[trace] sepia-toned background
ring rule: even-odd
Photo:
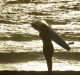
[[[67,43],[72,42],[74,42],[74,44],[70,45],[71,49],[70,53],[52,41],[53,43],[54,49],[55,49],[53,57],[53,70],[56,71],[68,71],[66,70],[75,71],[80,71],[80,0],[0,0],[0,71],[8,70],[12,71],[13,70],[20,71],[24,70],[25,71],[46,71],[47,69],[47,67],[45,59],[42,53],[42,42],[39,36],[38,37],[38,32],[31,27],[30,23],[31,23],[37,20],[42,20],[42,19],[46,20],[56,33],[57,32]]]

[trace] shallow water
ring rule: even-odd
[[[70,53],[55,43],[54,42],[54,41],[52,42],[54,46],[55,50],[53,51],[55,52],[53,56],[53,70],[57,71],[64,71],[69,70],[80,71],[80,63],[79,59],[80,51],[80,21],[79,23],[80,17],[80,9],[79,4],[80,6],[80,2],[79,0],[73,1],[75,0],[67,0],[66,2],[61,0],[53,1],[55,2],[41,3],[30,3],[24,4],[26,3],[20,4],[8,4],[2,9],[4,10],[0,10],[1,15],[0,16],[1,17],[0,22],[0,70],[15,70],[19,71],[23,70],[28,71],[43,71],[47,70],[47,67],[45,59],[42,53],[42,42],[38,36],[38,32],[31,27],[30,23],[36,20],[45,19],[46,19],[49,24],[50,24],[54,31],[56,31],[59,35],[63,37],[67,43],[72,42],[74,42],[74,44],[70,45],[71,49]]]

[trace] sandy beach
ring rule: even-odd
[[[46,71],[0,71],[0,75],[80,75],[80,71],[54,71],[50,73],[49,73]]]

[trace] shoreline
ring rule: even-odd
[[[50,72],[44,71],[0,71],[0,75],[80,75],[80,71],[54,71]]]

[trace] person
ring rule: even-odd
[[[43,53],[45,57],[47,63],[48,71],[52,71],[52,62],[53,50],[54,50],[53,45],[51,41],[51,39],[48,31],[47,28],[43,28],[45,29],[39,33],[39,35],[41,38],[43,42]]]
[[[53,47],[52,41],[51,41],[53,36],[51,36],[52,31],[50,30],[50,28],[47,23],[43,20],[42,21],[37,21],[37,22],[31,23],[31,25],[33,28],[39,31],[39,35],[42,40],[43,43],[43,54],[44,54],[47,63],[48,70],[50,72],[52,71],[52,56],[53,56],[53,52],[54,52],[54,47]],[[57,39],[58,37],[59,41],[57,40],[56,42],[58,42],[58,44],[60,44],[62,47],[66,48],[67,50],[70,50],[69,46],[64,42],[64,40],[61,39],[58,35],[56,35],[56,33],[54,32],[54,41],[55,41],[55,39]],[[59,41],[61,41],[59,42]],[[56,36],[57,36],[57,37]],[[55,37],[56,37],[56,38]]]
[[[39,35],[43,42],[43,53],[45,57],[47,63],[48,71],[52,71],[52,62],[53,50],[54,50],[53,45],[51,41],[51,39],[48,31],[48,27],[46,26],[47,25],[41,22],[35,22],[31,24],[33,28],[34,28],[39,31]],[[37,25],[36,26],[36,24],[37,24]]]

